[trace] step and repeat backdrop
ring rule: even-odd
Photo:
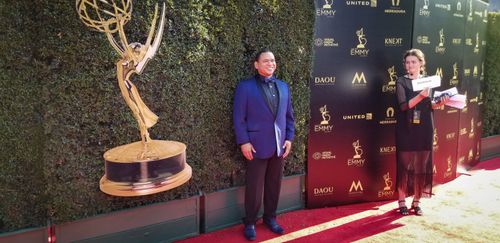
[[[395,88],[397,77],[405,74],[402,58],[405,51],[412,48],[421,48],[426,55],[428,76],[436,74],[442,76],[442,86],[436,90],[458,87],[460,93],[467,93],[468,99],[467,107],[462,110],[447,107],[434,113],[435,120],[434,143],[435,181],[439,183],[450,181],[456,177],[457,164],[467,165],[477,161],[481,134],[480,106],[482,99],[480,91],[484,56],[487,5],[477,0],[441,1],[370,0],[366,1],[331,0],[315,0],[316,12],[313,73],[310,84],[311,96],[310,108],[311,112],[309,135],[307,177],[307,206],[312,208],[360,202],[393,199],[397,197],[396,180],[395,110],[397,106]]]

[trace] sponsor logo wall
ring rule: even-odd
[[[467,93],[467,107],[459,113],[460,119],[457,133],[458,139],[458,149],[457,158],[459,166],[468,168],[479,162],[480,140],[482,133],[482,119],[483,99],[481,90],[481,86],[484,79],[484,59],[486,43],[487,5],[479,1],[468,1],[465,7],[466,11],[464,15],[465,21],[464,46],[463,51],[464,59],[462,72],[464,82],[458,86],[461,93]]]
[[[395,112],[398,108],[395,94],[397,77],[403,75],[402,54],[413,47],[422,49],[428,58],[427,75],[442,75],[442,90],[454,86],[471,93],[480,89],[468,90],[466,68],[470,69],[470,77],[474,75],[474,66],[464,61],[463,52],[467,48],[465,26],[468,16],[468,0],[452,1],[429,1],[373,0],[367,1],[315,0],[316,15],[314,47],[315,51],[312,78],[310,83],[311,95],[311,114],[308,151],[307,206],[312,208],[360,202],[393,199],[397,198],[396,176]],[[472,140],[480,137],[480,118],[474,115],[474,138],[469,138],[470,117],[468,123],[467,134],[460,135],[459,126],[462,122],[462,111],[446,108],[435,112],[434,160],[436,165],[436,181],[441,182],[454,179],[456,170],[458,141],[462,137]],[[484,59],[483,50],[484,31],[478,29],[479,44],[475,53],[476,35],[471,37],[470,53]],[[476,72],[478,81],[483,68],[479,65]],[[468,159],[470,149],[466,146],[464,162]],[[472,151],[473,159],[477,150],[476,144]],[[471,23],[477,17],[473,13]],[[481,101],[478,93],[477,104]]]

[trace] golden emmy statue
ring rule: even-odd
[[[358,43],[357,48],[364,49],[366,44],[367,44],[367,38],[366,40],[365,35],[363,31],[363,28],[360,28],[362,29],[356,31],[356,33],[358,37],[359,45]]]
[[[354,148],[355,154],[353,157],[353,159],[360,159],[362,154],[363,154],[363,149],[362,151],[361,146],[359,140],[356,141],[352,143],[354,144],[352,144]]]
[[[100,189],[107,194],[118,196],[141,196],[165,191],[181,185],[189,180],[192,174],[192,169],[186,162],[186,144],[174,141],[152,140],[147,130],[158,122],[158,116],[151,111],[142,100],[136,87],[130,79],[133,74],[141,74],[149,60],[154,56],[160,45],[165,22],[165,3],[163,7],[160,21],[157,29],[155,29],[158,15],[158,5],[156,5],[154,17],[145,44],[128,42],[123,26],[131,19],[132,7],[132,0],[76,0],[76,9],[82,22],[88,26],[106,34],[108,40],[113,48],[118,52],[121,57],[116,64],[118,84],[122,95],[137,121],[140,131],[141,141],[136,142],[112,148],[104,153],[105,167],[105,174],[100,181]]]

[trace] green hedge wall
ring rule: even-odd
[[[487,45],[485,63],[485,81],[482,88],[484,95],[484,99],[483,122],[484,126],[483,131],[483,137],[495,135],[500,135],[500,13],[490,13],[489,15],[487,31]]]
[[[187,144],[187,161],[193,168],[193,177],[188,183],[169,191],[147,196],[127,198],[109,196],[99,191],[98,182],[104,173],[103,152],[116,146],[139,140],[139,132],[132,114],[120,94],[116,79],[115,63],[119,58],[103,34],[93,31],[81,23],[75,10],[75,2],[66,0],[9,0],[0,2],[0,94],[0,232],[47,225],[47,219],[56,224],[112,211],[192,196],[202,191],[207,193],[243,184],[243,159],[237,148],[232,130],[232,103],[234,88],[239,80],[253,74],[251,59],[255,52],[263,47],[268,47],[274,51],[279,65],[277,75],[289,83],[293,94],[297,132],[292,156],[286,162],[286,175],[304,173],[305,169],[309,103],[308,81],[310,77],[314,18],[314,6],[312,1],[294,0],[244,0],[228,1],[206,0],[166,1],[168,20],[161,47],[142,75],[133,78],[143,99],[161,119],[150,131],[152,138],[181,141]],[[126,26],[129,41],[145,42],[157,0],[134,1],[133,19]]]

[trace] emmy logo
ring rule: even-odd
[[[363,154],[363,149],[362,151],[361,146],[359,140],[359,139],[352,144],[354,148],[355,154],[353,157],[353,159],[360,159],[362,154]]]
[[[473,150],[471,148],[468,153],[468,161],[472,160],[473,156],[474,158],[473,154]]]
[[[457,63],[454,63],[453,66],[453,75],[452,79],[456,80],[457,78],[458,80],[458,68]]]
[[[400,0],[392,0],[392,6],[399,6],[400,2]]]
[[[324,106],[320,108],[320,110],[322,117],[323,120],[319,123],[322,125],[328,125],[331,118],[329,114],[329,110],[328,112],[327,108],[325,104]]]
[[[362,29],[356,31],[356,35],[358,36],[359,45],[358,43],[357,48],[364,49],[367,42],[367,38],[366,40],[364,33],[363,32],[363,28],[360,28]]]
[[[438,46],[441,47],[445,46],[444,45],[445,38],[444,35],[444,31],[442,28],[439,32],[439,42]]]
[[[469,3],[469,17],[472,17],[473,13],[473,7],[472,0],[470,0]]]
[[[476,36],[476,43],[475,48],[479,48],[479,34],[477,31]]]
[[[480,153],[480,141],[478,141],[476,151],[476,156],[479,157]]]
[[[437,146],[438,142],[437,128],[434,128],[433,139],[433,146]]]
[[[470,133],[472,137],[474,133],[474,118],[471,118],[470,125],[471,125],[470,129]]]
[[[473,76],[476,77],[478,76],[478,67],[475,65],[473,69]]]
[[[451,172],[452,166],[451,157],[450,155],[447,159],[447,168],[446,172]]]
[[[388,69],[387,70],[389,74],[390,80],[388,83],[389,86],[397,84],[396,83],[397,77],[395,69],[395,66],[393,66]]]
[[[484,76],[484,62],[482,62],[481,69],[481,75],[480,75],[482,79]]]
[[[424,0],[424,2],[423,9],[426,10],[428,9],[429,5],[429,0]]]
[[[393,183],[392,182],[392,181],[390,177],[389,172],[388,173],[383,175],[383,179],[384,179],[385,186],[383,190],[386,191],[390,191]]]
[[[140,75],[143,71],[149,60],[151,60],[159,48],[163,33],[165,22],[165,3],[163,7],[159,23],[156,29],[158,14],[158,5],[156,5],[153,20],[145,43],[129,42],[124,31],[124,25],[132,19],[132,0],[76,0],[76,9],[80,19],[85,25],[105,34],[112,47],[116,50],[120,57],[116,64],[117,80],[122,95],[126,103],[131,110],[140,130],[140,141],[116,147],[106,151],[104,155],[105,163],[105,174],[100,181],[100,189],[105,193],[116,196],[137,196],[146,195],[168,190],[183,184],[191,178],[192,171],[190,166],[186,163],[185,144],[173,141],[151,140],[148,130],[158,122],[158,116],[149,109],[140,96],[137,88],[132,81],[131,77],[135,74]]]
[[[457,2],[457,11],[461,11],[461,2]]]
[[[479,42],[480,44],[479,38],[479,34],[477,31],[476,36],[476,43],[474,49],[474,53],[478,53],[479,51]]]
[[[332,0],[330,4],[328,1],[329,0],[325,0],[325,3],[322,8],[325,9],[331,9],[333,4],[333,0]]]

